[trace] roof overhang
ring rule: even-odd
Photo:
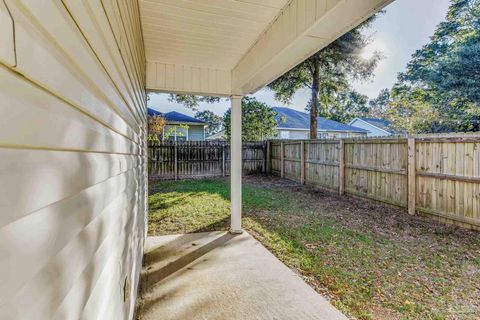
[[[147,63],[146,87],[148,91],[218,96],[242,95],[255,92],[275,79],[375,13],[393,0],[195,0],[139,0]]]
[[[352,125],[355,121],[359,121],[362,122],[367,125],[375,128],[385,133],[390,135],[393,134],[393,133],[379,127],[375,125],[360,118],[355,118],[351,121],[350,121],[348,125]]]
[[[168,121],[167,119],[166,124],[169,125],[192,125],[201,126],[205,126],[208,124],[204,123],[195,122],[177,121]]]

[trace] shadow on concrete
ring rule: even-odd
[[[195,250],[188,253],[174,261],[157,270],[151,271],[147,270],[143,279],[141,286],[141,293],[143,294],[147,292],[158,283],[201,257],[216,248],[224,245],[229,241],[238,235],[226,233],[221,236]],[[145,257],[145,264],[148,265],[154,264],[156,259],[163,259],[174,252],[176,248],[191,241],[195,242],[195,240],[190,236],[183,235],[172,241],[167,246],[163,246],[148,253]]]

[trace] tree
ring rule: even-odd
[[[260,102],[254,98],[248,97],[244,97],[242,100],[242,141],[259,141],[276,136],[277,132],[276,128],[277,124],[275,117],[277,114],[274,110],[264,103]],[[231,114],[231,108],[225,112],[223,125],[225,129],[225,136],[230,140],[231,126],[230,128]]]
[[[433,132],[432,128],[432,124],[440,124],[440,114],[434,109],[429,101],[430,98],[424,90],[412,89],[408,87],[395,87],[393,93],[395,99],[389,102],[386,110],[383,114],[383,117],[389,119],[393,124],[394,129],[398,131],[406,131],[410,133],[421,132]]]
[[[206,132],[208,136],[209,135],[219,132],[221,130],[223,123],[223,118],[219,116],[208,110],[204,110],[206,111],[196,112],[195,117],[196,118],[203,121],[207,123],[207,128]]]
[[[419,119],[410,119],[409,123],[422,123],[422,126],[407,126],[410,132],[476,131],[480,129],[480,75],[478,71],[480,67],[480,0],[452,0],[445,20],[438,25],[429,43],[413,54],[405,72],[400,74],[397,83],[392,90],[391,105],[388,112],[393,119],[401,123],[404,116],[419,117]],[[422,113],[413,112],[409,115],[402,114],[402,110],[417,108],[421,106]],[[400,108],[397,112],[393,108]]]
[[[378,98],[371,99],[368,104],[369,108],[368,112],[369,116],[376,118],[384,118],[387,111],[389,107],[389,104],[391,100],[391,97],[390,90],[385,88],[386,89],[381,90],[381,91],[377,97]]]
[[[178,103],[183,105],[195,111],[197,110],[197,108],[198,104],[202,102],[211,103],[216,103],[220,101],[220,97],[206,96],[185,95],[177,94],[170,94],[169,97],[169,101]]]
[[[334,105],[342,93],[347,93],[351,90],[349,84],[350,80],[365,80],[371,77],[375,68],[382,57],[381,53],[375,52],[371,58],[365,59],[362,55],[364,49],[369,43],[369,38],[362,34],[362,30],[370,26],[376,16],[373,16],[356,28],[345,34],[332,43],[292,69],[267,86],[274,91],[277,100],[287,103],[291,102],[294,95],[299,89],[309,89],[311,93],[311,98],[307,108],[310,112],[310,137],[313,139],[317,137],[317,115],[331,116],[328,110],[329,106]]]
[[[326,111],[324,109],[320,115],[329,119],[344,123],[348,123],[356,117],[362,117],[368,115],[369,110],[368,101],[368,97],[353,90],[349,90],[347,91],[343,91],[336,95],[333,102],[326,107]]]
[[[186,138],[189,127],[188,125],[184,124],[180,124],[176,125],[173,125],[169,126],[167,130],[164,130],[164,132],[163,139],[168,140],[170,140],[173,136],[175,140],[179,140],[182,138]]]
[[[151,141],[158,141],[160,136],[163,134],[163,129],[165,128],[166,124],[166,119],[161,116],[156,115],[152,116],[148,116],[148,140]]]
[[[456,48],[448,53],[444,58],[439,61],[438,67],[433,70],[431,76],[432,86],[434,86],[439,90],[450,93],[453,97],[460,97],[475,104],[480,105],[480,35],[479,34],[468,39]]]

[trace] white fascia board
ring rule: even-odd
[[[372,124],[359,118],[355,118],[355,119],[351,121],[353,122],[355,120],[361,121],[361,122],[365,123],[365,124],[375,128],[387,134],[391,135],[392,133],[387,131]]]
[[[352,125],[355,121],[360,120],[359,118],[355,118],[349,122],[348,125]]]
[[[309,129],[295,128],[283,128],[285,127],[279,128],[277,126],[277,130],[283,130],[298,131],[309,131]]]
[[[352,29],[372,15],[394,0],[292,0],[282,9],[280,13],[246,53],[232,71],[232,92],[239,94],[253,93],[266,85],[332,42],[346,32]]]
[[[206,126],[206,124],[204,123],[188,122],[171,121],[167,121],[166,124],[169,125],[193,125],[202,126]]]

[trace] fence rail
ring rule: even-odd
[[[430,216],[437,220],[480,230],[480,135],[455,134],[438,136],[426,135],[407,138],[403,137],[372,139],[313,140],[303,141],[269,141],[267,145],[267,172],[305,184],[332,189],[342,194],[346,193],[361,197],[368,198],[406,208],[411,215],[417,213]]]
[[[202,177],[225,176],[230,175],[230,146],[228,142],[218,141],[166,141],[148,145],[148,163],[149,177],[155,179],[176,179]],[[245,142],[243,145],[243,173],[246,174],[265,172],[266,146],[265,142]]]
[[[328,140],[273,140],[265,143],[243,143],[243,166],[244,174],[266,172],[309,185],[328,188],[337,192],[375,200],[406,208],[410,214],[422,214],[443,222],[453,223],[465,227],[480,230],[480,135],[424,135],[406,138],[406,137]],[[148,152],[149,164],[149,174],[151,178],[173,179],[230,175],[230,148],[227,142],[212,141],[196,142],[172,142],[168,141],[149,146]]]

